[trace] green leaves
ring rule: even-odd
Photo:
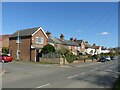
[[[44,54],[55,52],[55,50],[54,46],[53,46],[49,44],[46,45],[42,48],[41,53],[45,53]]]

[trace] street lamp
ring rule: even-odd
[[[16,32],[18,32],[17,41],[17,62],[19,60],[20,50],[19,49],[20,43],[19,30]]]

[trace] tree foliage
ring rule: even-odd
[[[59,49],[59,52],[63,58],[67,58],[65,59],[70,63],[72,63],[75,59],[75,55],[73,55],[71,51],[69,49],[65,48],[61,49]]]
[[[9,52],[9,48],[7,47],[2,47],[2,53],[8,54]]]
[[[46,53],[51,53],[55,52],[55,50],[54,46],[50,45],[52,44],[48,44],[46,45],[42,48],[41,53],[48,54]]]

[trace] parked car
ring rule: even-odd
[[[111,60],[115,60],[115,59],[112,55],[111,58],[110,56]]]
[[[7,62],[11,62],[13,59],[12,55],[11,57],[10,54],[3,54],[1,55],[0,56],[0,62],[4,62],[3,63]]]
[[[99,62],[106,62],[108,60],[104,57],[101,57],[99,60]]]
[[[109,57],[105,57],[106,60],[109,61],[112,59]]]

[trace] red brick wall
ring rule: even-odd
[[[2,47],[9,47],[9,38],[7,36],[2,42]]]
[[[31,61],[35,62],[36,60],[36,50],[35,49],[31,49]]]
[[[30,37],[23,37],[25,38],[21,38],[21,42],[19,48],[20,46],[20,60],[30,61]],[[17,47],[16,39],[13,39],[9,41],[10,46],[10,50],[12,50],[12,55],[14,60],[17,60],[17,51],[18,45]]]
[[[35,45],[40,45],[38,46],[42,47],[47,44],[47,39],[41,30],[40,30],[35,34],[33,35],[32,39],[32,43]],[[42,44],[36,44],[36,37],[43,37],[44,39],[44,43]]]

